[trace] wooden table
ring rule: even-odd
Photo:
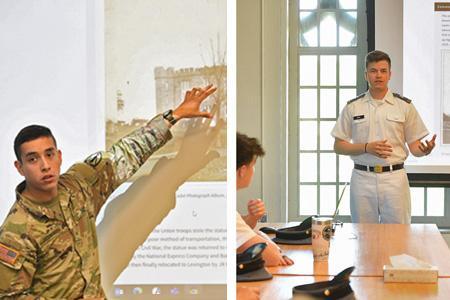
[[[271,280],[258,282],[238,283],[238,286],[261,287],[261,299],[292,299],[292,288],[297,285],[327,280],[349,266],[356,266],[351,278],[351,285],[355,293],[356,299],[450,299],[450,250],[435,225],[427,224],[414,224],[410,225],[396,224],[344,224],[343,227],[338,227],[330,245],[330,254],[328,262],[314,262],[311,245],[302,246],[294,245],[280,245],[287,255],[294,260],[295,265],[287,267],[275,267],[267,268],[275,277]],[[404,253],[413,256],[438,267],[439,271],[438,284],[400,283],[383,283],[383,265],[390,264],[388,257]],[[299,223],[279,224],[265,224],[259,225],[278,227],[292,226]]]
[[[329,258],[327,262],[313,262],[312,246],[279,245],[292,260],[296,263],[289,267],[279,267],[267,268],[272,274],[285,275],[304,275],[315,276],[322,275],[326,276],[335,275],[347,267],[356,266],[352,276],[383,276],[383,265],[390,264],[389,257],[405,253],[438,267],[439,271],[439,277],[450,278],[450,251],[435,224],[414,224],[410,225],[398,224],[345,224],[341,227],[337,227],[335,234],[331,240]],[[285,224],[269,224],[278,227],[287,225]]]
[[[351,277],[351,285],[356,299],[375,299],[380,300],[403,299],[407,300],[438,299],[448,300],[450,297],[450,278],[439,278],[437,284],[388,283],[384,283],[382,277]],[[256,282],[238,283],[237,286],[260,287],[260,296],[261,300],[275,300],[292,299],[292,288],[297,285],[306,284],[321,281],[329,280],[333,277],[319,276],[283,276],[275,275],[272,280]]]

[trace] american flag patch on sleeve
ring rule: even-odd
[[[0,243],[0,260],[9,264],[13,265],[19,256],[19,252],[8,247]]]

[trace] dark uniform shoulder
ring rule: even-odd
[[[350,104],[354,102],[359,99],[363,98],[365,95],[365,93],[363,93],[357,96],[357,97],[352,99],[347,102],[347,104]]]
[[[393,93],[393,96],[402,100],[409,104],[410,104],[412,100],[397,93]]]

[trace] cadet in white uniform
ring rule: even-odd
[[[435,145],[436,134],[430,141],[420,142],[429,133],[415,108],[409,99],[392,92],[388,89],[391,63],[389,56],[385,53],[380,51],[374,51],[367,54],[365,77],[369,84],[369,91],[348,102],[341,113],[331,134],[335,139],[334,147],[337,154],[350,155],[355,164],[353,169],[351,181],[350,198],[351,213],[353,222],[362,223],[410,223],[411,217],[410,195],[408,179],[403,164],[410,152],[417,157],[427,155],[431,152]]]

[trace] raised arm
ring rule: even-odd
[[[207,117],[211,117],[210,113],[199,110],[201,103],[217,89],[210,84],[204,88],[194,88],[186,93],[183,101],[172,113],[173,120],[165,119],[162,115],[158,115],[145,125],[119,140],[107,151],[94,153],[85,160],[83,164],[74,165],[67,173],[70,174],[80,174],[92,187],[93,195],[89,198],[93,199],[96,213],[98,213],[101,207],[113,191],[121,184],[132,176],[145,162],[153,153],[164,145],[172,136],[169,129],[176,122],[184,118]]]

